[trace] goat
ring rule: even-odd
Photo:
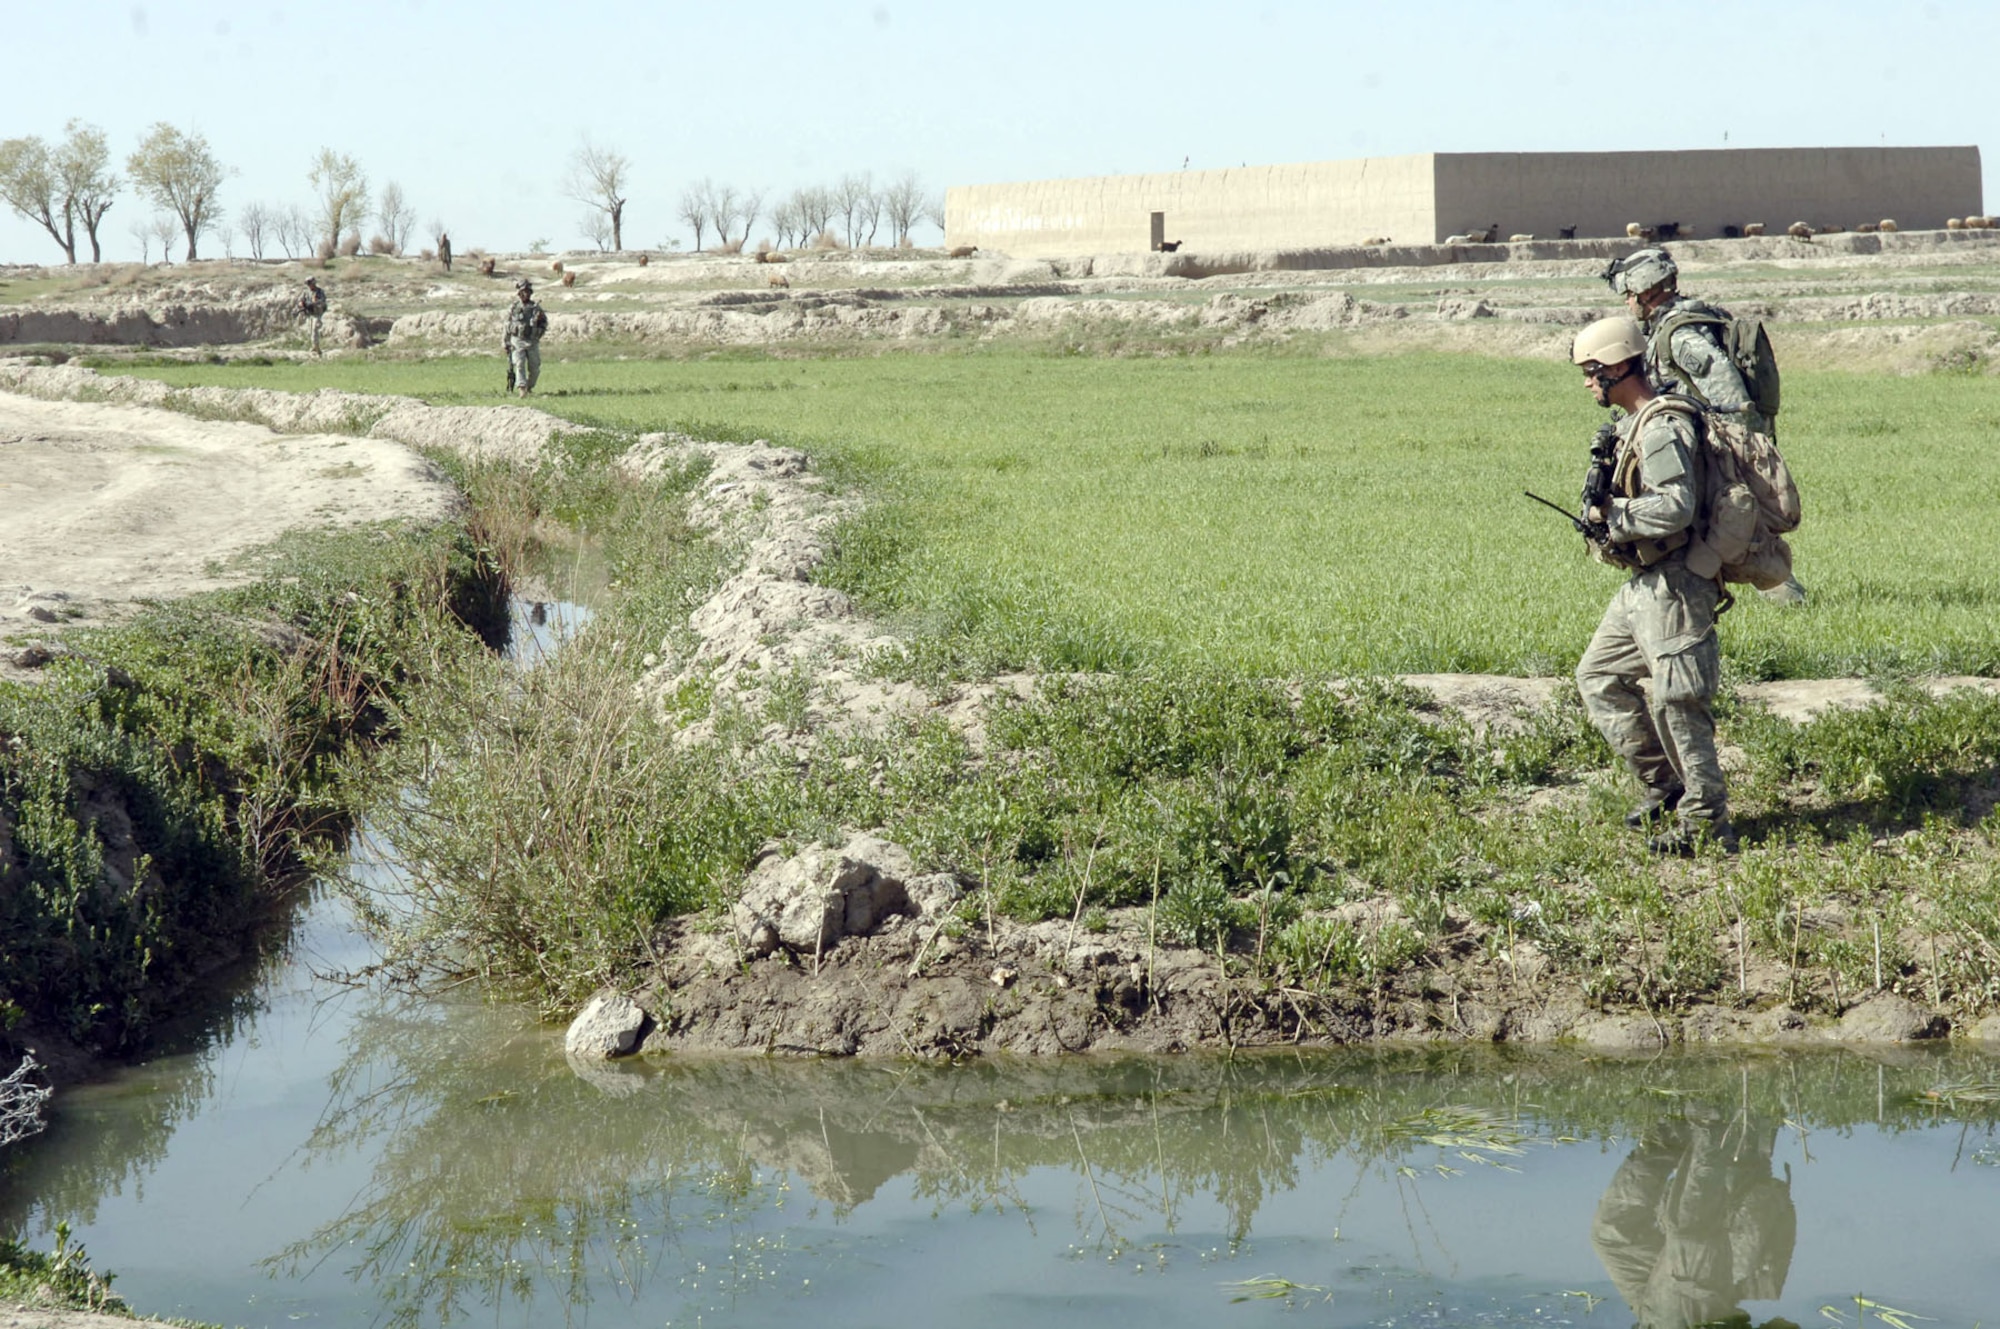
[[[1656,239],[1663,241],[1679,239],[1682,224],[1680,221],[1658,222],[1651,228]]]
[[[1886,218],[1877,222],[1877,230],[1882,233],[1896,233],[1899,229],[1897,222],[1893,219]]]
[[[1743,234],[1742,228],[1736,224],[1732,223],[1724,225],[1721,229],[1722,238],[1740,238]]]
[[[1524,243],[1533,241],[1536,236],[1532,233],[1514,233],[1509,236],[1509,243]]]
[[[1743,225],[1741,234],[1745,237],[1758,237],[1766,234],[1766,224],[1762,222],[1750,222]]]
[[[773,289],[788,289],[790,284],[788,279],[783,273],[773,273],[768,276],[767,281],[768,286]]]
[[[1559,238],[1563,240],[1575,240],[1578,228],[1575,224],[1568,226],[1559,228]]]
[[[1810,241],[1814,234],[1814,229],[1803,221],[1796,221],[1787,228],[1787,233],[1790,237],[1805,241]]]
[[[576,273],[572,270],[566,270],[561,275],[561,284],[565,287],[574,287],[576,280]]]
[[[1854,229],[1856,233],[1873,233],[1877,231],[1877,223],[1873,222],[1864,222],[1856,225]]]
[[[960,259],[972,257],[977,253],[977,246],[958,246],[950,249],[947,257],[954,259]]]
[[[495,272],[496,260],[490,257],[479,259],[479,274],[485,276],[493,276]]]
[[[1177,252],[1184,242],[1179,240],[1173,241],[1166,241],[1162,240],[1159,245],[1159,252],[1172,253]]]

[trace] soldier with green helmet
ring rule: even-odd
[[[1733,852],[1738,841],[1728,816],[1726,788],[1716,751],[1711,703],[1721,675],[1716,622],[1723,586],[1687,568],[1687,552],[1704,506],[1701,426],[1688,410],[1668,408],[1646,373],[1646,338],[1636,321],[1622,316],[1599,320],[1583,330],[1572,345],[1572,357],[1598,405],[1623,409],[1610,461],[1609,496],[1586,512],[1593,555],[1632,574],[1614,596],[1575,672],[1582,699],[1591,720],[1643,785],[1643,799],[1625,820],[1636,828],[1655,830],[1648,847],[1662,854],[1690,854],[1706,840]],[[1651,678],[1650,698],[1641,682]]]
[[[1775,415],[1760,410],[1754,385],[1747,381],[1724,341],[1733,319],[1729,312],[1678,292],[1678,265],[1665,247],[1646,247],[1611,263],[1602,274],[1614,293],[1623,297],[1629,314],[1647,332],[1646,367],[1659,389],[1682,392],[1705,405],[1737,413],[1747,428],[1775,437]],[[1795,577],[1763,593],[1769,600],[1797,605],[1805,601],[1805,588]]]
[[[547,315],[533,297],[533,286],[525,276],[516,280],[517,299],[510,309],[502,346],[510,361],[512,383],[518,396],[525,398],[531,392],[538,378],[540,363],[539,343],[548,326]]]

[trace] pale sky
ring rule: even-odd
[[[865,169],[881,180],[914,169],[928,186],[1446,151],[1624,150],[1770,146],[1979,145],[1991,171],[2000,128],[1992,62],[2000,52],[2000,3],[1832,0],[1756,4],[1682,0],[1672,6],[1562,3],[1266,3],[835,0],[751,4],[381,0],[227,3],[217,0],[72,0],[61,7],[10,0],[3,22],[9,58],[0,135],[56,138],[73,115],[106,129],[120,163],[155,120],[200,132],[231,169],[222,203],[311,204],[307,166],[322,145],[358,158],[375,186],[398,181],[424,223],[442,218],[459,248],[585,247],[578,208],[557,189],[568,156],[586,136],[632,160],[627,247],[692,240],[672,214],[682,188],[703,177],[780,194]],[[38,227],[0,209],[0,261],[59,262],[61,252]],[[131,223],[152,210],[127,191],[105,221],[106,258],[137,258]]]

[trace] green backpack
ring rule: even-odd
[[[1762,320],[1732,316],[1727,310],[1702,302],[1688,300],[1667,315],[1652,340],[1665,347],[1673,332],[1684,326],[1703,324],[1714,327],[1722,349],[1741,374],[1753,407],[1767,420],[1774,419],[1780,408],[1780,376],[1770,340]]]

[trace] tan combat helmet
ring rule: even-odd
[[[1616,295],[1643,295],[1665,285],[1677,284],[1677,265],[1666,248],[1655,246],[1641,249],[1609,264],[1601,275]]]
[[[1644,354],[1646,349],[1645,336],[1637,323],[1628,316],[1618,315],[1597,320],[1578,333],[1572,345],[1571,356],[1573,364],[1584,366],[1595,364],[1608,367],[1618,365]]]

